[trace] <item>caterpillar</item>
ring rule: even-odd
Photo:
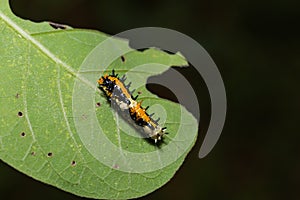
[[[102,90],[107,98],[108,102],[110,102],[124,117],[128,119],[130,115],[130,120],[126,121],[133,121],[136,128],[142,129],[143,133],[147,135],[149,138],[153,139],[155,143],[161,140],[164,134],[166,134],[166,127],[162,127],[158,124],[159,118],[156,120],[152,119],[153,114],[149,115],[146,111],[149,107],[143,108],[142,105],[142,101],[138,102],[135,100],[138,98],[138,94],[135,98],[132,94],[134,90],[130,92],[129,89],[131,82],[125,86],[125,82],[126,78],[125,75],[120,79],[118,76],[113,69],[111,75],[106,74],[99,78],[98,83],[98,88]]]

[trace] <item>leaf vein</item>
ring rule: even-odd
[[[28,33],[20,27],[8,17],[0,11],[0,19],[1,17],[3,21],[20,35],[35,46],[43,53],[49,58],[56,63],[62,66],[71,74],[76,77],[83,82],[92,88],[96,88],[96,86],[87,80],[80,76],[80,74],[70,66],[66,63],[60,59],[46,48],[40,41],[36,40],[32,35]]]

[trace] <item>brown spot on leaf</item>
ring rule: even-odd
[[[119,165],[115,164],[113,166],[114,169],[119,169]]]

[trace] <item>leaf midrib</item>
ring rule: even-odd
[[[90,82],[83,78],[70,66],[69,65],[58,58],[53,54],[44,46],[37,40],[15,23],[7,16],[0,11],[0,18],[17,33],[19,34],[29,42],[31,43],[44,54],[50,59],[58,65],[62,66],[64,68],[71,74],[89,86],[93,88],[96,87],[90,83]],[[34,132],[31,126],[31,122],[29,121],[29,117],[25,114],[26,119],[33,137],[33,142],[34,142],[38,141],[36,140]],[[56,174],[63,180],[69,182],[68,180],[67,180],[62,176],[60,174],[54,167],[51,167]],[[71,136],[76,146],[78,146],[78,145],[75,138],[74,139],[73,133],[70,131],[69,124],[68,127]],[[85,159],[82,155],[81,153],[80,153],[84,161],[84,163],[86,163]],[[92,170],[91,170],[97,177],[101,178]],[[27,108],[26,98],[25,100],[25,108]],[[25,157],[24,156],[23,161],[29,154],[27,153]],[[90,168],[86,164],[85,168],[86,167]],[[66,123],[68,124],[68,121],[66,119]],[[62,107],[63,109],[63,105],[62,103]],[[46,162],[50,162],[48,161],[46,160]],[[61,99],[60,102],[62,102]],[[66,118],[66,116],[63,117]]]
[[[93,84],[89,81],[84,78],[75,70],[69,65],[57,57],[48,49],[41,43],[37,40],[15,23],[7,16],[1,11],[0,12],[0,18],[9,26],[16,32],[29,42],[31,43],[44,54],[55,63],[61,66],[73,76],[77,78],[88,86],[94,89],[95,87],[96,89],[95,84]]]

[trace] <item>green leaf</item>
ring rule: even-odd
[[[178,104],[160,98],[146,90],[145,84],[149,76],[160,74],[171,66],[183,66],[188,64],[180,54],[173,55],[154,49],[139,52],[129,48],[128,42],[120,39],[112,39],[107,35],[96,31],[73,29],[69,27],[65,30],[54,29],[47,23],[33,23],[16,17],[10,10],[7,0],[0,0],[0,77],[0,159],[9,165],[35,179],[80,196],[101,199],[125,199],[143,196],[159,188],[170,180],[183,162],[187,154],[195,143],[197,132],[197,123],[193,116],[183,107]],[[144,105],[151,106],[149,110],[155,112],[155,116],[160,116],[162,125],[167,126],[169,134],[164,139],[164,143],[159,147],[150,143],[139,137],[136,131],[113,112],[105,97],[95,89],[97,85],[97,79],[105,72],[109,72],[114,68],[119,75],[127,74],[128,82],[132,80],[132,88],[136,88],[141,93],[140,97]],[[123,53],[122,49],[126,51],[123,58],[114,56]],[[101,106],[96,106],[98,101]]]

